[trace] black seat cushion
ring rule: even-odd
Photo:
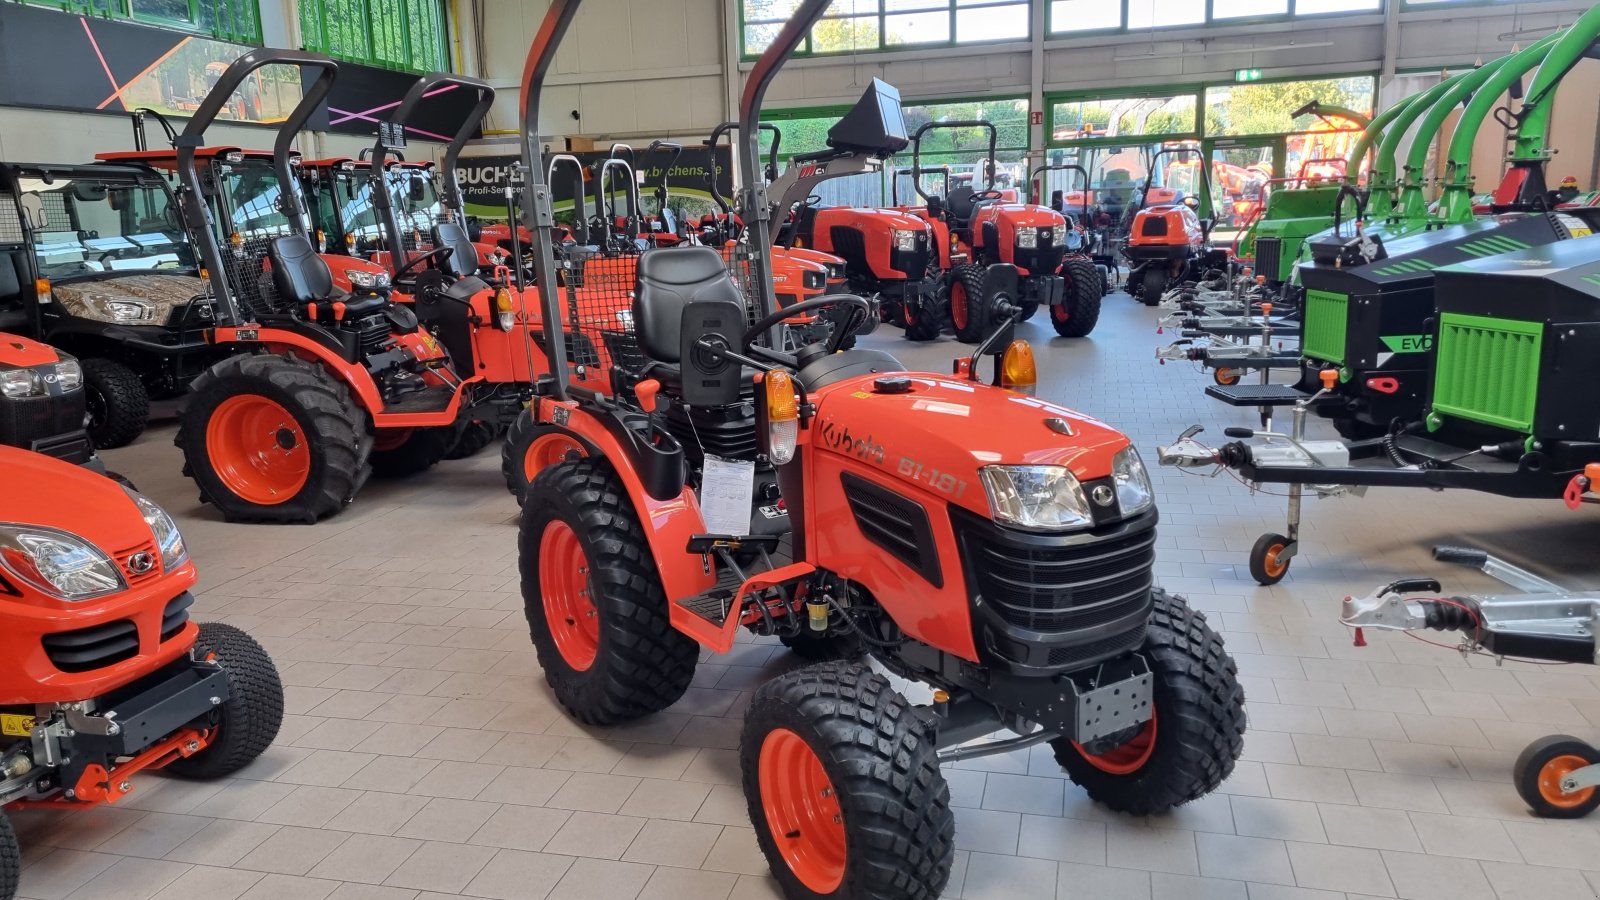
[[[454,222],[438,223],[431,230],[432,243],[435,248],[448,247],[453,251],[448,257],[437,263],[438,268],[450,278],[459,279],[475,274],[478,268],[478,257],[477,250],[464,227]]]
[[[976,193],[973,188],[966,186],[960,186],[951,190],[949,195],[945,202],[945,206],[948,210],[951,217],[959,222],[965,222],[971,218],[976,204]]]
[[[650,359],[665,363],[678,363],[680,359],[681,321],[685,307],[693,301],[728,301],[744,305],[743,295],[730,277],[721,254],[711,247],[688,246],[652,249],[640,255],[637,266],[635,295],[633,301],[633,320],[639,347]]]
[[[285,300],[300,306],[313,302],[334,299],[335,292],[331,270],[303,235],[291,235],[272,239],[269,248],[274,283],[280,296]]]

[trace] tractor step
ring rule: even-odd
[[[455,395],[455,390],[447,386],[440,385],[408,393],[395,400],[386,402],[382,411],[386,414],[405,413],[426,413],[441,412],[448,408]]]
[[[720,627],[727,619],[735,597],[735,591],[727,588],[720,587],[703,594],[678,601],[677,605],[699,617]]]
[[[1205,394],[1231,406],[1240,407],[1284,407],[1291,406],[1308,396],[1292,385],[1286,384],[1237,384],[1228,386],[1220,385],[1210,385],[1205,388]]]

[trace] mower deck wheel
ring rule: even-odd
[[[950,271],[947,283],[947,303],[956,339],[966,343],[976,343],[982,340],[988,330],[989,321],[988,308],[984,294],[984,277],[982,268],[974,265],[960,265]]]
[[[100,450],[125,446],[139,437],[146,428],[149,415],[149,397],[143,381],[133,370],[119,362],[103,358],[89,358],[81,361],[90,422],[88,428],[93,445]]]
[[[280,730],[285,708],[284,690],[279,673],[265,649],[244,631],[228,624],[206,623],[201,625],[195,648],[198,657],[213,655],[229,676],[231,696],[218,707],[211,722],[198,724],[216,729],[210,744],[195,755],[175,760],[164,771],[185,778],[209,780],[233,774],[258,758],[272,743]]]
[[[1093,754],[1068,739],[1051,741],[1056,759],[1074,783],[1083,786],[1090,798],[1120,812],[1141,816],[1157,814],[1210,793],[1230,775],[1242,750],[1245,727],[1244,692],[1237,680],[1236,667],[1219,636],[1209,626],[1202,614],[1191,610],[1183,598],[1156,587],[1153,592],[1153,607],[1141,651],[1152,670],[1154,686],[1153,717],[1119,745]]]
[[[644,531],[625,487],[605,459],[587,458],[560,462],[541,470],[527,489],[519,537],[520,572],[527,620],[540,665],[560,704],[584,724],[605,726],[633,720],[672,706],[688,688],[698,659],[700,645],[671,626],[668,602]]]
[[[536,421],[531,411],[525,409],[512,421],[502,448],[502,474],[508,489],[521,505],[529,484],[540,471],[559,462],[587,455],[581,445],[569,434],[551,425]]]
[[[1164,269],[1152,263],[1147,265],[1142,275],[1140,297],[1141,302],[1147,306],[1156,306],[1160,301],[1167,288],[1169,281],[1167,273]]]
[[[202,500],[214,504],[228,521],[315,522],[338,511],[355,496],[371,472],[369,460],[373,443],[367,415],[352,398],[348,387],[321,366],[292,356],[260,353],[231,356],[215,364],[195,380],[179,411],[180,424],[175,442],[185,455],[185,472],[197,482]]]
[[[11,900],[16,896],[20,880],[21,864],[21,856],[20,847],[14,831],[4,812],[0,810],[0,900]]]
[[[1537,816],[1548,818],[1582,818],[1600,807],[1600,788],[1588,787],[1567,794],[1561,787],[1562,779],[1577,770],[1600,764],[1600,750],[1582,739],[1567,735],[1552,735],[1535,740],[1525,748],[1514,763],[1513,778],[1518,794]]]
[[[1293,559],[1284,555],[1292,542],[1286,537],[1276,533],[1265,533],[1258,538],[1250,552],[1248,564],[1251,576],[1259,584],[1266,586],[1277,584],[1285,577]]]
[[[1103,295],[1103,277],[1099,269],[1089,259],[1070,257],[1063,262],[1061,272],[1065,279],[1061,305],[1051,307],[1051,322],[1057,334],[1063,337],[1084,337],[1092,332],[1099,318]]]
[[[849,898],[863,900],[935,900],[947,885],[954,854],[954,821],[947,784],[939,770],[935,727],[879,674],[854,663],[828,663],[795,670],[769,681],[757,691],[744,722],[739,749],[744,791],[758,842],[785,898]]]

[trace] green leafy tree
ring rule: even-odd
[[[1213,135],[1240,135],[1285,133],[1307,129],[1313,121],[1311,115],[1295,119],[1289,114],[1312,100],[1362,110],[1372,109],[1372,79],[1368,77],[1286,82],[1245,84],[1213,89],[1208,92],[1207,131]]]

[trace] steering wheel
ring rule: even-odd
[[[452,255],[454,248],[447,246],[440,246],[413,258],[400,269],[396,271],[392,279],[392,283],[398,283],[412,275],[413,271],[425,262],[436,258],[440,264]]]
[[[845,337],[869,315],[871,307],[865,299],[855,295],[840,294],[811,299],[786,307],[764,317],[747,327],[744,339],[739,350],[741,355],[749,356],[787,367],[797,366],[797,355],[754,344],[757,338],[778,324],[802,314],[843,304],[853,308],[853,315],[840,327],[835,328],[824,347],[824,353],[830,355],[837,352]]]
[[[1004,199],[1004,194],[1000,190],[992,189],[986,189],[974,193],[974,201],[999,201]]]

